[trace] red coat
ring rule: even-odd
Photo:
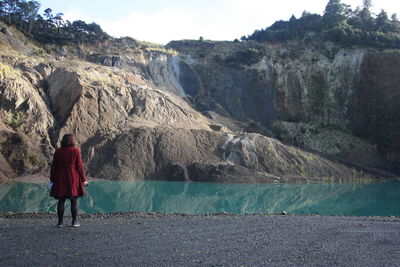
[[[55,151],[51,168],[50,181],[54,183],[51,189],[50,196],[55,198],[64,197],[76,197],[84,195],[84,183],[86,179],[84,172],[83,167],[80,150],[74,147],[61,147]]]

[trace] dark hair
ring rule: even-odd
[[[71,134],[65,134],[62,139],[61,142],[61,147],[75,147],[76,143],[75,142],[75,138],[74,138],[75,136]]]

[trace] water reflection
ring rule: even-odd
[[[294,214],[347,215],[370,216],[400,216],[400,182],[389,182],[362,184],[227,184],[168,182],[157,181],[135,182],[95,181],[90,184],[87,195],[80,200],[80,212],[89,213],[105,213],[131,211],[198,214],[224,212],[239,214],[252,213],[260,213],[269,214],[284,211]],[[45,184],[33,183],[0,184],[0,210],[23,212],[56,212],[56,201],[49,197],[49,190]]]

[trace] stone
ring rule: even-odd
[[[223,127],[221,125],[209,124],[210,129],[214,131],[221,131]]]

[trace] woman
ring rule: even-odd
[[[70,199],[71,204],[72,224],[73,227],[79,227],[80,225],[77,221],[78,205],[77,198],[84,195],[84,186],[88,185],[84,172],[82,163],[80,150],[76,146],[76,139],[74,135],[70,134],[67,134],[63,136],[61,143],[61,148],[59,148],[55,151],[51,168],[50,176],[50,180],[53,184],[49,195],[59,200],[58,201],[57,209],[58,221],[57,227],[63,227],[64,204],[66,199]]]

